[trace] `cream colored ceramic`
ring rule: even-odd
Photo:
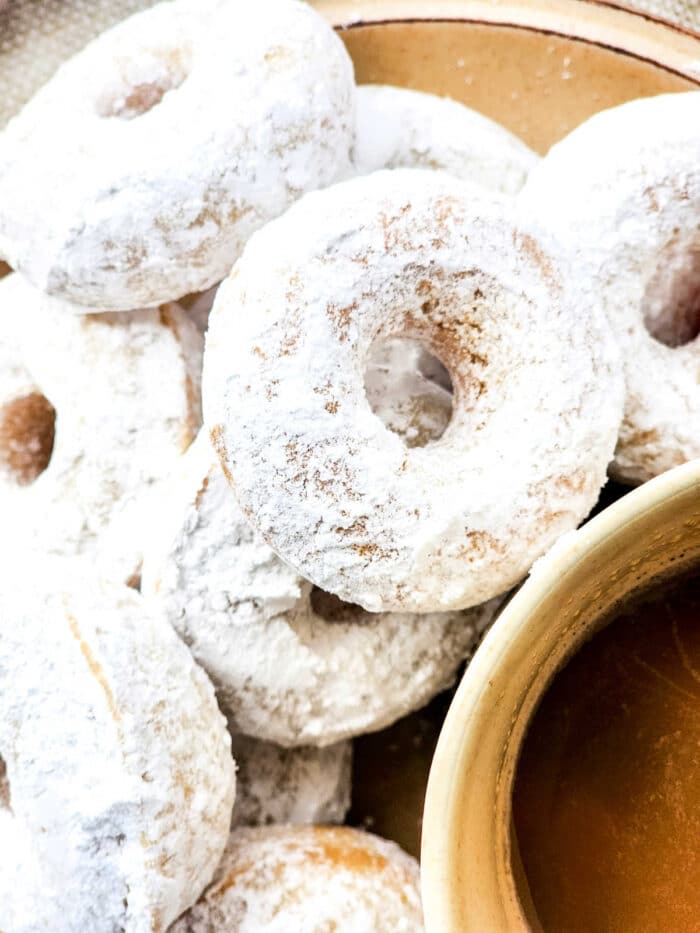
[[[386,82],[447,95],[464,102],[506,125],[540,153],[594,112],[639,96],[697,87],[700,80],[700,41],[687,33],[604,3],[575,0],[349,0],[316,0],[315,7],[338,27],[354,61],[358,83]]]
[[[424,903],[428,933],[512,933],[540,928],[523,884],[518,882],[519,868],[511,831],[511,790],[517,756],[530,716],[556,670],[601,624],[601,620],[634,591],[668,575],[700,565],[700,461],[695,461],[661,476],[624,497],[578,531],[566,537],[540,563],[490,631],[468,669],[447,716],[432,765],[423,824],[422,862]]]

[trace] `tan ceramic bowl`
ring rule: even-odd
[[[524,884],[519,885],[520,867],[511,824],[511,794],[517,757],[530,717],[556,671],[601,626],[603,619],[633,592],[667,576],[700,566],[700,461],[695,461],[663,475],[625,496],[575,533],[567,536],[541,561],[491,629],[467,671],[445,721],[431,769],[424,818],[422,861],[424,902],[428,933],[512,933],[540,928]]]
[[[316,0],[313,5],[337,27],[354,61],[358,83],[386,82],[446,95],[466,103],[507,126],[540,153],[596,111],[639,97],[666,92],[696,89],[700,84],[700,39],[677,28],[602,2],[579,0]]]

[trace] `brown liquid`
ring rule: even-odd
[[[584,646],[555,679],[535,715],[524,744],[513,796],[514,821],[521,857],[534,905],[546,933],[683,933],[700,930],[700,581],[695,581],[630,608]]]

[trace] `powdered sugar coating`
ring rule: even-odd
[[[221,707],[234,730],[285,746],[324,745],[383,727],[424,704],[437,692],[452,683],[459,667],[499,608],[497,601],[467,612],[373,615],[318,590],[280,559],[242,515],[204,432],[186,454],[170,483],[164,488],[152,538],[144,557],[142,591],[165,615],[213,680]]]
[[[560,535],[578,524],[598,499],[620,424],[622,389],[617,352],[607,323],[600,312],[582,313],[574,289],[565,288],[546,252],[526,227],[517,229],[504,201],[439,172],[401,169],[365,176],[305,197],[250,240],[242,257],[219,290],[209,322],[203,381],[205,422],[243,512],[279,555],[319,587],[373,611],[443,611],[477,604],[510,588]],[[372,414],[363,389],[363,371],[369,349],[375,338],[404,335],[420,340],[448,367],[455,389],[453,415],[442,438],[424,447],[409,449]]]
[[[350,806],[352,751],[352,743],[348,741],[321,748],[303,747],[288,749],[260,740],[234,733],[232,737],[232,746],[237,768],[236,798],[232,823],[232,827],[292,823],[300,824],[329,823],[342,823]]]
[[[420,899],[418,863],[395,844],[361,831],[344,827],[307,827],[289,826],[237,830],[232,835],[214,881],[198,904],[173,926],[172,933],[281,933],[286,930],[319,933],[334,930],[344,933],[421,933],[424,929]]]
[[[442,170],[488,189],[510,195],[516,194],[522,187],[529,173],[540,157],[504,127],[476,111],[452,99],[418,91],[385,85],[361,85],[357,91],[357,127],[353,162],[359,174],[366,174],[384,168],[424,168]]]
[[[153,305],[207,288],[227,274],[250,234],[282,211],[303,192],[347,175],[354,128],[354,81],[349,55],[328,24],[306,4],[295,0],[260,0],[246,4],[231,0],[173,0],[136,14],[103,34],[63,66],[9,124],[0,141],[0,254],[44,291],[93,310],[120,310]]]
[[[0,843],[0,928],[15,933],[32,933],[44,929],[59,933],[113,933],[117,928],[142,933],[162,931],[199,896],[213,874],[227,840],[236,778],[229,738],[210,683],[170,627],[149,613],[141,597],[126,587],[96,582],[89,566],[5,559],[6,576],[0,596],[0,754],[7,768],[8,806],[0,805],[3,833]]]
[[[693,339],[700,329],[700,92],[690,92],[637,100],[595,115],[552,149],[534,172],[521,195],[521,209],[540,222],[563,261],[567,262],[586,305],[600,307],[608,314],[622,351],[627,394],[625,412],[612,470],[615,476],[627,482],[641,482],[700,455],[700,340]]]
[[[0,306],[12,315],[13,355],[56,411],[56,434],[48,467],[29,485],[4,486],[6,507],[14,515],[13,536],[39,553],[101,555],[109,577],[126,580],[139,568],[143,539],[144,510],[156,484],[167,475],[196,435],[200,422],[201,338],[183,311],[175,305],[114,315],[74,315],[65,311],[65,303],[40,293],[16,274],[0,281]]]

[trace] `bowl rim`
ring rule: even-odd
[[[522,639],[523,631],[533,626],[540,603],[559,588],[568,576],[577,572],[604,545],[608,546],[624,537],[627,528],[664,507],[675,498],[700,493],[700,458],[672,469],[626,494],[577,530],[564,535],[534,566],[529,577],[503,610],[490,630],[469,665],[452,701],[441,731],[431,766],[426,793],[421,851],[423,904],[427,930],[447,933],[456,929],[454,923],[456,896],[454,889],[452,864],[459,848],[459,833],[449,830],[459,822],[455,818],[460,811],[460,782],[457,778],[470,736],[470,724],[484,718],[484,710],[498,700],[488,688],[507,664],[516,632]]]
[[[514,28],[554,35],[597,46],[641,60],[700,85],[700,32],[651,14],[611,0],[315,0],[315,9],[340,31],[370,26],[438,22],[451,22]]]

